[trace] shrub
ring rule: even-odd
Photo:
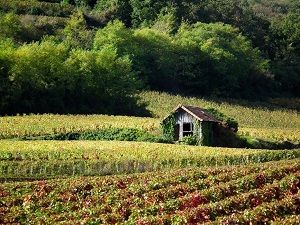
[[[282,142],[279,142],[271,140],[267,140],[256,138],[251,137],[247,136],[243,136],[239,138],[242,140],[242,146],[240,147],[244,147],[254,149],[268,149],[273,150],[290,149],[294,149],[299,148],[299,144],[296,143],[296,144],[286,141]]]
[[[239,131],[238,130],[238,122],[232,118],[229,117],[225,115],[217,110],[213,108],[207,108],[209,109],[205,109],[215,117],[220,120],[226,122],[227,125],[229,129],[233,130],[235,132]]]
[[[182,139],[181,143],[183,144],[190,145],[195,145],[195,146],[199,144],[199,138],[197,136],[193,135],[187,135],[189,136],[184,136]]]
[[[43,1],[44,2],[32,1],[12,1],[0,0],[0,10],[7,12],[13,11],[17,14],[26,14],[37,15],[52,16],[67,17],[72,14],[73,10],[74,10],[74,6],[69,4],[65,5],[54,3],[47,2]]]
[[[61,134],[50,135],[37,137],[24,137],[20,139],[25,140],[96,140],[107,141],[111,140],[122,141],[132,141],[145,142],[149,142],[168,143],[168,140],[162,137],[149,133],[145,131],[134,128],[123,128],[125,129],[117,128],[113,128],[111,129],[97,130],[93,131],[77,132],[59,133]]]

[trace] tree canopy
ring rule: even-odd
[[[190,95],[242,98],[260,98],[284,95],[300,97],[300,1],[283,1],[265,0],[261,1],[215,0],[201,1],[189,0],[167,1],[145,0],[77,0],[1,1],[0,10],[0,114],[40,112],[90,113],[95,112],[115,114],[133,114],[138,111],[136,94],[141,90],[148,89]]]

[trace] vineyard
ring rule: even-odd
[[[160,121],[179,102],[185,104],[217,109],[221,112],[236,119],[239,124],[238,135],[282,142],[287,141],[297,144],[300,138],[298,110],[294,109],[243,106],[231,103],[218,103],[208,100],[175,96],[153,92],[140,93],[141,98],[148,103],[147,109],[154,117],[140,117],[97,115],[57,115],[53,114],[5,116],[0,119],[0,224],[162,224],[299,224],[300,218],[300,149],[286,150],[277,150],[192,146],[180,144],[171,144],[129,141],[62,140],[37,139],[53,135],[69,135],[75,132],[114,131],[113,129],[134,129],[154,135],[160,135]]]
[[[117,176],[89,177],[75,177],[64,179],[56,179],[32,182],[6,183],[0,185],[1,206],[0,217],[0,222],[6,224],[71,224],[163,224],[194,224],[198,223],[213,224],[294,224],[299,222],[300,204],[300,196],[299,192],[300,182],[300,159],[242,166],[211,167],[204,169],[183,169],[165,173],[159,172]]]
[[[4,141],[0,141],[1,146],[0,157],[0,173],[2,180],[21,180],[31,178],[39,179],[72,176],[78,176],[118,174],[152,171],[168,171],[172,169],[187,168],[195,168],[211,166],[235,165],[264,162],[278,160],[300,158],[300,152],[296,150],[275,151],[269,150],[236,149],[209,147],[199,147],[182,145],[151,143],[115,141]]]
[[[74,132],[108,129],[109,128],[137,128],[152,132],[159,131],[159,120],[152,118],[133,117],[125,116],[94,115],[66,115],[44,114],[42,115],[32,115],[12,116],[0,117],[0,139],[4,139],[28,136],[37,136],[61,133]]]
[[[216,1],[92,0],[0,0],[0,224],[23,225],[73,224],[178,225],[210,224],[281,225],[300,224],[300,53],[300,0],[220,0]],[[173,119],[160,123],[179,104],[204,108],[222,122],[207,126],[194,121],[177,126]],[[178,132],[181,139],[174,138]],[[214,147],[196,145],[209,144]]]

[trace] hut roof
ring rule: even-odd
[[[200,121],[213,122],[220,123],[221,121],[217,119],[213,116],[206,110],[198,107],[191,106],[187,106],[180,104],[175,108],[174,108],[172,113],[165,117],[163,120],[167,119],[168,117],[174,113],[179,109],[181,109],[185,111],[191,115],[195,118]]]

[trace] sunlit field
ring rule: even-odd
[[[290,110],[277,107],[251,107],[249,103],[224,103],[202,99],[184,97],[155,92],[145,92],[140,94],[143,101],[148,102],[147,109],[153,114],[152,118],[100,115],[56,115],[52,114],[7,116],[0,117],[0,204],[0,224],[66,224],[70,223],[97,224],[194,224],[198,223],[215,224],[270,224],[296,224],[299,220],[299,214],[300,149],[286,150],[274,150],[212,147],[126,141],[68,141],[40,140],[22,141],[18,138],[87,131],[104,130],[115,128],[136,128],[160,136],[160,121],[180,103],[205,108],[214,108],[238,121],[239,125],[239,135],[278,141],[299,142],[300,130],[300,118],[296,109]]]
[[[279,141],[286,141],[297,142],[300,138],[300,118],[299,113],[295,110],[291,110],[279,108],[269,109],[265,107],[255,108],[229,103],[219,103],[202,99],[177,96],[173,96],[165,93],[151,92],[144,92],[140,94],[143,101],[148,103],[147,108],[155,118],[143,117],[114,116],[104,115],[59,115],[51,114],[10,116],[0,117],[0,139],[28,136],[36,136],[72,132],[88,131],[100,129],[119,128],[138,128],[156,134],[160,134],[160,121],[167,115],[179,104],[183,104],[196,106],[204,108],[214,108],[226,115],[235,119],[239,124],[239,134],[254,137],[273,139]]]

